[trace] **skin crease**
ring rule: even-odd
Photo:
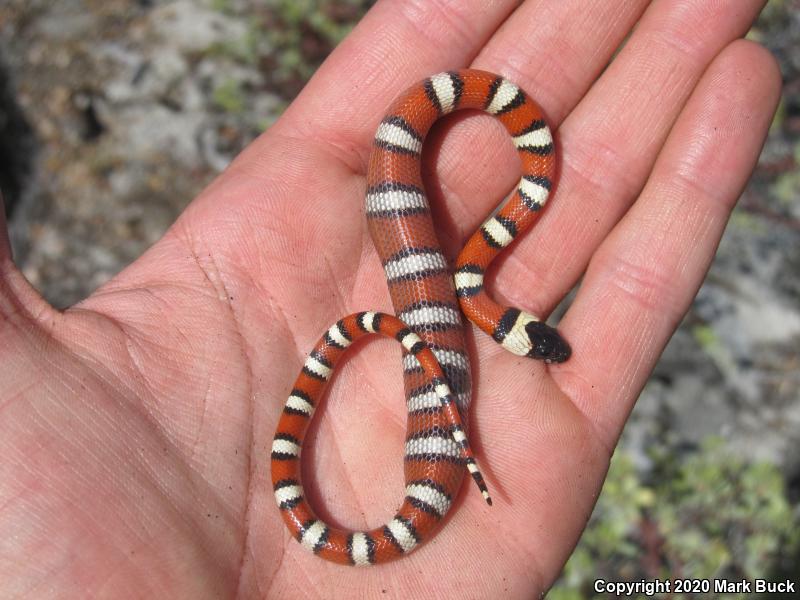
[[[755,43],[740,40],[764,3],[675,0],[463,1],[379,2],[326,63],[278,123],[255,142],[197,199],[153,248],[90,298],[61,313],[46,305],[14,267],[3,231],[0,247],[0,597],[115,597],[275,598],[358,597],[538,597],[552,584],[574,546],[597,498],[614,445],[643,384],[702,281],[729,214],[755,163],[778,99],[781,79],[773,58]],[[542,106],[557,131],[561,164],[557,189],[536,228],[509,249],[488,284],[496,299],[544,315],[583,276],[577,297],[558,327],[574,350],[568,363],[547,366],[508,354],[480,332],[469,333],[475,389],[470,438],[496,503],[489,509],[471,486],[465,486],[443,530],[424,547],[400,561],[364,570],[327,564],[301,548],[284,530],[269,483],[269,449],[277,418],[307,350],[330,323],[354,310],[389,310],[388,291],[363,218],[364,171],[374,129],[395,94],[426,75],[464,65],[501,73],[526,89]],[[311,431],[304,472],[311,503],[326,522],[364,529],[385,521],[401,500],[404,417],[398,345],[387,341],[369,342],[347,359]],[[458,115],[436,128],[426,148],[424,170],[445,253],[452,257],[515,180],[517,165],[509,139],[489,117]],[[610,67],[603,68],[638,20],[638,25]]]

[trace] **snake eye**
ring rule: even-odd
[[[571,354],[571,348],[567,343],[555,329],[539,321],[529,322],[525,327],[526,332],[531,342],[531,349],[527,356],[542,360],[548,363],[558,363],[563,362],[569,358]]]

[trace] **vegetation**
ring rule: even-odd
[[[334,2],[327,0],[272,0],[262,23],[273,51],[266,60],[266,67],[270,71],[273,81],[293,96],[298,92],[328,54],[352,29],[375,0],[338,0]]]
[[[732,455],[722,440],[711,437],[699,451],[680,459],[671,454],[655,457],[655,467],[645,479],[637,472],[629,455],[618,451],[614,458],[604,488],[590,522],[560,579],[547,597],[557,600],[609,597],[594,592],[594,580],[634,582],[657,579],[704,579],[753,580],[757,578],[778,579],[792,575],[800,558],[800,511],[790,503],[782,474],[774,465],[746,460]],[[714,597],[733,599],[753,597],[747,594],[725,594]],[[669,598],[689,598],[694,596],[672,593]]]

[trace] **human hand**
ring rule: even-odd
[[[333,55],[279,122],[247,150],[193,203],[157,245],[87,300],[61,314],[45,304],[12,265],[6,239],[0,241],[0,589],[5,596],[303,597],[368,597],[385,592],[400,597],[533,597],[548,588],[564,564],[596,500],[613,447],[640,389],[702,280],[729,213],[755,162],[777,101],[780,78],[772,58],[757,45],[740,40],[763,3],[744,0],[731,7],[705,2],[581,1],[529,2],[379,3]],[[395,94],[425,75],[466,65],[501,73],[522,86],[542,105],[558,135],[561,170],[558,187],[537,226],[510,249],[489,287],[493,294],[537,314],[547,314],[585,272],[580,291],[558,327],[574,350],[569,362],[549,367],[509,355],[478,331],[472,338],[475,383],[471,438],[496,502],[490,509],[470,487],[461,495],[444,530],[427,545],[401,561],[365,570],[330,565],[306,553],[288,536],[276,509],[269,479],[269,447],[279,413],[306,353],[327,325],[354,310],[390,309],[383,271],[367,234],[363,216],[364,172],[374,129]],[[400,456],[405,420],[398,347],[379,341],[353,356],[336,379],[305,462],[310,501],[326,520],[361,529],[386,521],[402,496]],[[429,193],[445,251],[452,257],[515,180],[519,170],[507,134],[489,118],[458,114],[433,133],[427,149]],[[603,73],[614,50],[630,32],[628,43]]]

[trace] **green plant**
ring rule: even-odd
[[[607,594],[595,595],[593,582],[600,577],[609,581],[631,581],[683,578],[703,578],[754,579],[785,570],[784,557],[796,557],[800,549],[800,511],[789,503],[782,473],[772,464],[747,461],[733,454],[720,438],[709,438],[697,452],[680,461],[667,452],[657,459],[651,482],[643,481],[626,453],[618,452],[613,458],[607,480],[589,524],[558,582],[547,597],[559,600],[586,598],[606,598]],[[721,598],[745,598],[744,593],[715,595]],[[670,598],[687,598],[692,596],[671,593]]]
[[[214,104],[224,111],[232,114],[240,113],[244,110],[246,101],[244,92],[239,81],[230,79],[225,81],[216,87],[213,92],[212,97]]]
[[[347,35],[373,2],[373,0],[350,0],[333,2],[329,0],[274,0],[270,3],[268,23],[264,28],[271,51],[270,56],[272,63],[270,72],[273,79],[284,86],[292,95],[298,91],[300,85],[308,79],[331,50]]]

